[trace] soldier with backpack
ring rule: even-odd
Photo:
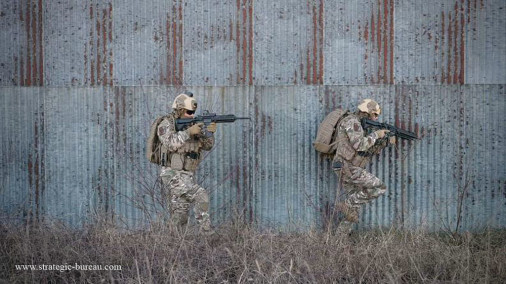
[[[337,205],[337,209],[342,213],[343,217],[338,229],[340,232],[349,233],[353,223],[357,223],[359,219],[359,210],[361,205],[365,204],[378,197],[386,192],[386,186],[379,178],[365,170],[365,166],[369,163],[372,156],[378,153],[389,144],[395,144],[395,136],[385,137],[390,130],[381,129],[368,134],[364,130],[361,123],[362,119],[377,120],[381,112],[380,104],[370,99],[365,99],[359,105],[355,113],[339,109],[332,112],[325,118],[319,128],[316,140],[314,144],[315,149],[323,153],[331,154],[335,153],[333,160],[333,168],[342,183],[346,193],[345,200]]]
[[[193,119],[197,107],[197,103],[192,93],[178,95],[172,105],[173,111],[168,115],[158,118],[152,125],[149,138],[147,155],[149,160],[162,166],[160,177],[169,198],[168,202],[172,221],[178,226],[185,226],[188,221],[190,208],[193,204],[194,216],[202,232],[211,232],[211,225],[209,213],[209,196],[205,189],[196,183],[194,177],[195,171],[203,158],[202,151],[210,151],[214,144],[214,134],[216,130],[216,123],[213,122],[206,126],[208,135],[203,135],[202,130],[203,123],[198,123],[180,131],[176,131],[176,119]]]

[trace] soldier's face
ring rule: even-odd
[[[194,118],[195,111],[185,110],[185,111],[182,116],[182,118]]]
[[[374,121],[378,120],[379,116],[379,114],[374,113],[370,113],[369,115],[369,119]]]

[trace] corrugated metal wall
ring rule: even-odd
[[[328,162],[318,156],[311,146],[319,123],[328,112],[336,107],[354,108],[361,98],[371,97],[379,101],[384,110],[381,120],[415,132],[422,138],[415,142],[402,142],[375,158],[370,167],[388,186],[387,194],[364,208],[360,227],[394,225],[435,229],[478,229],[486,226],[506,228],[505,112],[506,106],[506,2],[499,0],[447,0],[443,1],[387,0],[328,1],[320,0],[294,1],[241,0],[199,1],[167,0],[140,4],[136,1],[94,1],[5,0],[0,3],[0,45],[1,159],[0,208],[3,218],[38,218],[48,215],[72,224],[82,224],[103,213],[119,222],[138,226],[146,223],[145,206],[151,211],[160,196],[156,184],[157,168],[144,159],[145,140],[151,120],[165,112],[177,93],[188,89],[195,93],[202,109],[251,117],[251,121],[242,121],[219,127],[216,147],[209,153],[199,171],[199,179],[211,194],[213,222],[218,223],[237,216],[260,225],[292,228],[318,226],[326,219],[339,192]]]

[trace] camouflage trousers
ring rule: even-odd
[[[209,213],[209,196],[205,189],[195,183],[193,172],[171,170],[170,168],[163,168],[161,174],[162,181],[168,197],[168,204],[172,222],[178,226],[185,226],[188,222],[190,210],[193,204],[193,210],[195,218],[202,231],[211,231],[211,225]]]
[[[345,196],[344,201],[345,205],[356,210],[357,213],[360,212],[361,205],[368,203],[372,200],[377,198],[386,192],[386,186],[379,178],[360,167],[353,166],[350,164],[345,163],[341,169],[336,172],[342,185],[345,191]],[[350,222],[345,220],[340,223],[340,230],[350,232],[353,224]]]

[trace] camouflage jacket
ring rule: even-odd
[[[348,162],[356,166],[363,167],[369,162],[372,155],[377,154],[385,147],[387,146],[387,142],[383,139],[379,139],[376,133],[374,132],[367,134],[362,127],[360,120],[360,115],[353,113],[343,119],[339,124],[337,130],[337,135],[336,139],[337,147],[336,154],[333,161]]]
[[[171,113],[160,123],[157,129],[157,133],[162,145],[166,148],[169,153],[184,152],[193,152],[199,155],[199,157],[191,169],[186,169],[193,171],[200,161],[201,159],[201,154],[202,150],[208,151],[211,150],[214,144],[214,136],[210,137],[199,136],[190,137],[188,130],[176,131],[175,126],[175,121],[176,117],[175,113]],[[183,160],[183,164],[185,164]]]

